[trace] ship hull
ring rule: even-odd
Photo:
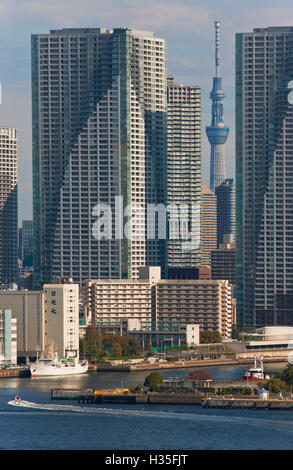
[[[32,365],[30,368],[31,377],[42,377],[63,376],[83,374],[88,372],[88,364],[84,365],[78,364],[79,365],[65,367],[67,366],[56,367],[52,366]]]

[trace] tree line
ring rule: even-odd
[[[80,356],[86,358],[90,361],[94,361],[101,360],[105,357],[109,357],[113,359],[117,359],[136,358],[141,356],[143,352],[143,348],[138,339],[132,335],[121,336],[114,334],[110,334],[103,336],[98,333],[98,329],[93,323],[87,326],[85,337],[80,339]],[[204,331],[200,331],[200,344],[212,344],[221,342],[221,336],[218,332]],[[166,351],[173,351],[173,352],[190,349],[185,343],[184,345],[166,348]],[[154,355],[151,344],[147,343],[145,346],[144,351],[149,355]]]
[[[107,335],[103,336],[99,335],[95,325],[89,325],[87,328],[86,333],[84,338],[80,338],[80,356],[86,358],[91,361],[101,360],[105,357],[110,357],[115,359],[132,358],[139,357],[142,353],[142,347],[138,339],[132,336]]]

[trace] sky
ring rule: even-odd
[[[202,98],[202,179],[205,184],[209,184],[209,169],[210,149],[205,132],[205,126],[211,123],[211,102],[209,98],[214,72],[214,21],[221,21],[221,73],[226,97],[224,101],[224,122],[231,128],[226,145],[226,177],[234,177],[235,121],[234,97],[235,93],[235,32],[251,32],[253,28],[271,26],[293,26],[293,0],[91,0],[0,0],[0,81],[2,85],[2,103],[0,107],[0,125],[18,128],[19,144],[19,221],[32,218],[32,166],[31,143],[31,71],[30,44],[32,33],[47,33],[52,29],[67,27],[103,27],[107,28],[124,27],[153,31],[155,36],[167,39],[167,74],[175,77],[177,83],[200,86]]]

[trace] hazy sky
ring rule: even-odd
[[[226,146],[226,177],[234,177],[234,103],[235,33],[250,31],[255,27],[276,26],[293,26],[293,0],[122,0],[46,0],[0,0],[0,80],[2,84],[2,103],[0,107],[0,125],[14,127],[19,130],[19,220],[32,218],[32,175],[31,152],[31,83],[30,60],[30,33],[47,33],[51,29],[66,27],[104,27],[109,28],[122,26],[153,31],[156,36],[167,39],[168,74],[174,75],[179,83],[198,85],[202,88],[202,167],[203,181],[208,184],[209,178],[209,147],[205,133],[205,126],[210,124],[211,102],[209,98],[214,70],[214,20],[221,21],[221,69],[226,97],[224,103],[224,119],[226,124],[230,126],[230,133]]]

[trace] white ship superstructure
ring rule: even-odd
[[[87,373],[88,369],[88,362],[85,360],[79,363],[75,358],[71,359],[65,358],[59,358],[56,352],[53,358],[43,359],[39,359],[34,363],[30,364],[30,369],[31,377],[61,376],[82,374]]]

